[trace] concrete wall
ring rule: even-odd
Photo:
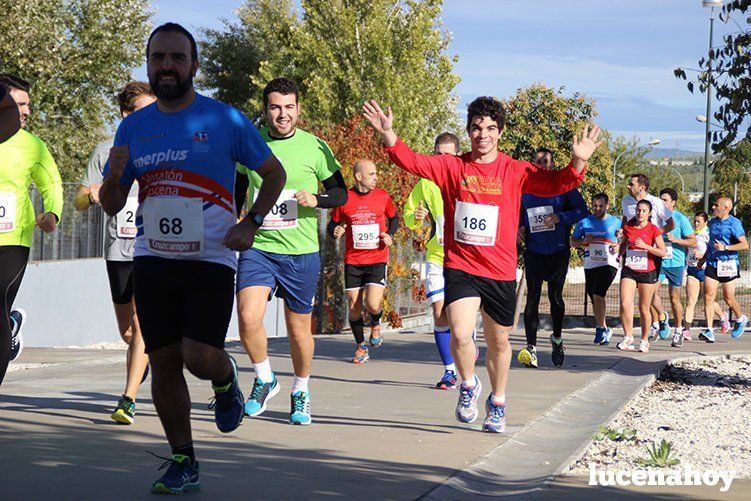
[[[37,347],[66,346],[81,346],[94,344],[120,342],[108,285],[105,263],[103,259],[79,259],[81,260],[30,262],[14,305],[25,309],[28,315],[27,322],[24,327],[24,342],[26,346]],[[264,321],[269,337],[287,336],[281,301],[275,299],[268,304]],[[234,312],[227,338],[238,338],[238,331],[236,313]]]

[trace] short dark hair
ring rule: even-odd
[[[609,198],[607,194],[601,192],[596,194],[592,197],[592,201],[598,200],[603,200],[606,205],[609,204]]]
[[[650,214],[652,213],[653,207],[651,201],[650,201],[646,199],[641,199],[643,200],[638,201],[636,205],[647,205],[649,209]]]
[[[455,146],[456,152],[460,152],[460,142],[457,136],[452,133],[448,132],[443,132],[436,137],[435,141],[434,146],[437,146],[441,144],[452,144]]]
[[[552,160],[554,161],[555,159],[554,153],[550,149],[543,147],[538,147],[536,151],[535,150],[535,155],[539,154],[540,153],[548,154],[550,155]]]
[[[117,100],[119,107],[121,113],[132,113],[135,109],[135,101],[142,96],[154,96],[154,92],[148,83],[144,82],[135,81],[127,84],[117,96]]]
[[[709,220],[708,215],[705,211],[700,211],[695,213],[694,217],[701,217],[703,218],[705,222]]]
[[[504,105],[495,98],[487,96],[482,96],[477,98],[468,105],[467,112],[467,130],[475,117],[488,117],[498,124],[499,130],[503,130],[505,123],[506,111]]]
[[[0,85],[2,85],[9,91],[14,89],[29,93],[31,88],[31,86],[29,82],[15,75],[4,73],[0,73]]]
[[[660,197],[664,194],[668,194],[674,202],[678,202],[678,193],[672,188],[665,188],[660,191],[659,195]]]
[[[648,176],[644,174],[640,173],[634,173],[629,176],[629,179],[636,178],[637,178],[637,182],[641,185],[645,186],[648,191],[650,184]]]
[[[296,102],[299,101],[299,90],[296,82],[288,78],[280,77],[272,80],[267,84],[263,91],[262,100],[263,98],[263,107],[266,108],[268,104],[268,97],[271,93],[276,92],[285,95],[294,94]]]
[[[191,57],[193,62],[198,59],[197,47],[196,42],[192,34],[180,24],[169,22],[159,26],[152,31],[148,39],[146,50],[147,61],[149,56],[150,43],[155,35],[160,32],[169,32],[182,34],[187,37],[191,45]]]

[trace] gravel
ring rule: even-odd
[[[615,441],[608,438],[593,441],[582,458],[572,464],[568,475],[589,475],[589,463],[612,470],[640,468],[637,460],[648,457],[645,447],[664,439],[672,444],[674,451],[672,457],[680,460],[680,465],[688,464],[695,469],[712,469],[737,470],[736,478],[751,478],[751,355],[705,358],[679,362],[666,368],[658,381],[646,388],[607,426],[614,430],[636,429],[636,439]]]

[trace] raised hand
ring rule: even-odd
[[[414,219],[418,221],[421,221],[427,218],[429,212],[424,206],[422,201],[421,201],[414,211]]]
[[[581,138],[576,135],[574,137],[572,151],[574,161],[586,162],[590,159],[594,152],[603,142],[600,138],[601,134],[601,130],[598,125],[593,125],[591,129],[588,124],[582,133]]]
[[[376,131],[383,135],[392,130],[393,122],[393,114],[390,107],[387,108],[386,114],[375,100],[363,103],[363,116],[371,125]]]

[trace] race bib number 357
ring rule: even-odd
[[[499,207],[494,205],[477,204],[468,202],[457,201],[454,219],[454,239],[459,242],[471,245],[484,246],[494,246],[496,239],[499,214]]]
[[[202,253],[204,232],[203,217],[203,201],[199,198],[190,199],[177,197],[173,198],[146,198],[142,213],[144,220],[144,230],[148,248],[155,253],[168,257],[179,257],[196,255]]]

